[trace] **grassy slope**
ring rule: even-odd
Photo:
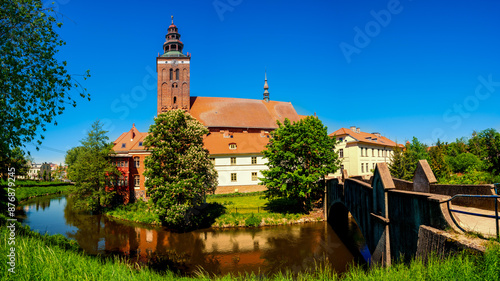
[[[16,187],[15,189],[17,201],[22,201],[28,199],[32,197],[52,194],[61,193],[68,191],[71,186],[67,185],[59,185],[57,186],[30,186]]]

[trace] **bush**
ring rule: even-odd
[[[255,227],[260,225],[261,221],[260,219],[256,217],[252,214],[250,214],[252,215],[245,220],[245,225],[251,227]]]

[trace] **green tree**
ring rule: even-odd
[[[474,133],[472,138],[469,141],[470,152],[478,156],[481,160],[485,162],[486,170],[495,174],[500,174],[500,133],[494,129],[490,128],[482,131],[478,133]]]
[[[408,171],[409,167],[408,162],[407,164],[408,158],[404,156],[406,155],[404,153],[404,148],[398,145],[394,148],[391,158],[391,161],[389,167],[392,177],[399,179],[410,180],[413,178],[413,175]]]
[[[429,151],[429,163],[431,168],[435,175],[438,179],[447,178],[451,172],[448,164],[446,160],[446,156],[445,151],[446,151],[446,147],[443,143],[438,140],[438,141],[437,145],[430,148]]]
[[[181,110],[171,110],[156,117],[154,124],[150,126],[148,135],[144,141],[144,146],[152,152],[145,160],[145,171],[147,192],[154,205],[154,210],[165,225],[175,228],[191,228],[194,223],[193,216],[196,212],[196,208],[204,202],[205,193],[214,192],[217,185],[217,174],[212,163],[209,158],[207,150],[203,148],[203,136],[209,132],[203,125],[189,114]]]
[[[17,147],[13,149],[8,151],[7,150],[7,155],[0,155],[0,162],[1,168],[0,166],[1,178],[5,181],[8,177],[8,168],[15,168],[15,173],[16,177],[26,175],[29,169],[28,164],[28,159],[24,151],[21,148]]]
[[[327,129],[318,118],[309,116],[292,124],[288,119],[285,119],[284,124],[278,123],[278,128],[272,132],[270,142],[263,152],[268,161],[267,165],[270,169],[262,171],[264,178],[261,179],[263,184],[268,188],[265,193],[267,198],[286,198],[295,200],[302,206],[304,211],[310,210],[313,202],[322,197],[324,189],[324,176],[333,173],[339,169],[340,165],[340,161],[337,154],[334,150],[336,144],[336,140],[328,136]]]
[[[467,153],[462,153],[455,156],[446,156],[445,159],[453,173],[464,173],[469,170],[483,170],[484,166],[483,162],[481,161],[479,157],[471,153],[465,152]]]
[[[112,152],[112,143],[108,142],[109,138],[106,135],[107,131],[103,130],[101,122],[97,121],[92,124],[92,128],[88,133],[87,137],[80,141],[82,145],[79,153],[76,159],[68,169],[68,178],[75,182],[72,192],[75,202],[75,207],[85,210],[100,212],[103,207],[112,204],[115,194],[114,192],[105,191],[107,186],[112,188],[119,174],[117,169],[109,160],[109,156]]]
[[[72,89],[80,87],[79,83],[67,73],[65,61],[59,62],[55,57],[59,47],[65,44],[54,30],[56,26],[60,27],[62,23],[56,23],[55,12],[50,8],[43,8],[41,0],[0,0],[0,86],[2,93],[0,100],[0,158],[5,159],[10,157],[10,152],[17,147],[23,147],[25,144],[36,140],[39,145],[43,139],[43,135],[37,136],[38,129],[46,130],[46,125],[52,123],[57,124],[54,117],[62,113],[67,105],[76,106],[76,102],[69,93]],[[90,98],[85,89],[81,89],[80,96]],[[83,78],[89,77],[88,72]]]
[[[424,159],[429,160],[429,155],[427,151],[427,146],[419,141],[416,137],[413,137],[412,142],[407,142],[403,149],[395,148],[391,161],[389,168],[393,177],[405,180],[412,181],[417,165],[418,161]]]

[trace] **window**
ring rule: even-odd
[[[140,166],[140,158],[138,157],[134,157],[134,167],[139,168]]]
[[[235,173],[231,173],[231,182],[236,182],[237,180],[237,174]]]
[[[257,172],[252,172],[251,176],[252,174],[252,181],[257,181],[258,180],[257,176]]]
[[[375,149],[372,148],[372,157],[376,156],[375,155]]]
[[[375,169],[375,163],[373,163],[372,166],[373,169]]]
[[[338,138],[339,143],[340,142],[344,141],[343,140],[342,136],[341,138]]]
[[[344,157],[344,154],[343,149],[340,149],[339,152],[339,157],[342,158]]]
[[[122,143],[121,148],[126,148],[126,144],[124,143]]]
[[[364,163],[361,163],[361,173],[364,173]]]
[[[341,171],[344,170],[344,165],[341,165],[340,167]]]
[[[231,157],[230,160],[230,164],[232,165],[236,165],[236,157]]]
[[[135,175],[134,178],[134,187],[136,188],[140,188],[140,177],[139,175]]]
[[[366,172],[369,172],[369,166],[368,168],[369,164],[367,162],[366,165]]]
[[[257,165],[257,157],[251,157],[251,164],[255,165],[256,163]]]
[[[231,143],[230,145],[229,143],[229,149],[233,150],[237,148],[237,145],[235,143]]]
[[[364,156],[364,148],[361,148],[361,156]]]
[[[177,98],[175,95],[173,99],[173,104],[176,104]]]
[[[138,146],[141,147],[143,146],[143,142],[139,142]]]
[[[378,157],[380,157],[381,156],[380,151],[380,149],[378,149]]]
[[[176,80],[179,80],[179,69],[177,69],[175,70],[176,76]]]
[[[173,69],[170,69],[170,80],[173,80]]]

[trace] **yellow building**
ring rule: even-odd
[[[350,129],[342,128],[328,135],[337,139],[338,143],[336,146],[336,150],[342,162],[340,170],[336,172],[333,176],[341,176],[342,171],[344,168],[347,172],[348,176],[360,176],[371,175],[377,163],[383,162],[390,163],[391,157],[394,149],[398,144],[378,133],[371,133],[361,132],[359,128],[352,126]]]

